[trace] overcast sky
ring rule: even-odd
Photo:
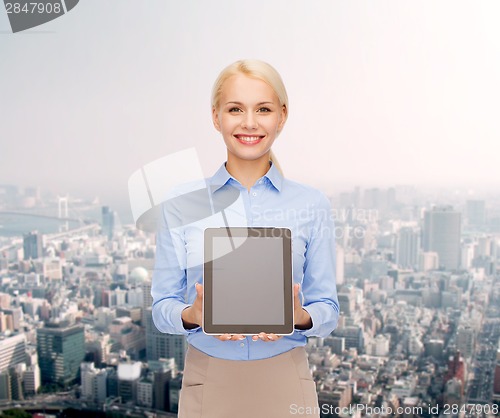
[[[211,124],[209,99],[212,83],[221,69],[239,58],[265,59],[278,69],[286,84],[290,99],[290,118],[274,149],[288,177],[326,189],[341,190],[357,184],[366,187],[383,187],[394,184],[483,186],[491,188],[500,186],[500,1],[429,1],[259,0],[253,1],[83,0],[67,15],[28,31],[12,35],[4,7],[0,4],[0,184],[36,185],[54,192],[101,196],[101,201],[127,197],[127,179],[137,169],[151,161],[187,147],[196,147],[206,176],[211,175],[225,159],[224,143]]]

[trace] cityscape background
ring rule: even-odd
[[[310,338],[306,347],[322,408],[366,408],[344,413],[325,413],[321,416],[387,416],[426,417],[451,414],[454,407],[458,416],[497,416],[500,397],[500,193],[487,198],[442,194],[439,201],[410,184],[384,188],[356,188],[330,195],[335,223],[337,269],[336,276],[341,315],[337,329],[327,338]],[[0,279],[0,404],[5,408],[17,407],[40,415],[57,414],[72,408],[138,416],[176,416],[186,348],[185,337],[160,333],[152,323],[150,290],[155,253],[155,235],[120,221],[118,213],[110,207],[79,199],[58,196],[44,199],[39,189],[0,185],[0,193]]]
[[[155,251],[155,236],[138,230],[133,226],[126,184],[132,173],[149,162],[187,147],[196,147],[204,175],[210,176],[226,158],[223,142],[211,124],[209,100],[212,82],[223,67],[239,58],[259,58],[269,62],[281,72],[290,96],[290,118],[274,149],[287,177],[318,187],[330,197],[336,224],[337,283],[342,314],[336,331],[326,339],[310,338],[307,350],[321,405],[372,407],[371,411],[356,409],[347,416],[386,416],[388,408],[407,418],[440,415],[497,416],[500,391],[500,180],[498,168],[500,95],[500,2],[494,1],[391,2],[387,1],[256,1],[245,5],[224,0],[182,2],[151,0],[146,7],[130,0],[110,1],[86,0],[66,15],[38,28],[12,35],[6,15],[0,11],[0,148],[0,408],[5,411],[14,408],[41,416],[70,416],[75,408],[95,415],[176,416],[186,343],[183,337],[160,334],[151,322],[150,283]]]

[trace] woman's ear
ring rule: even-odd
[[[221,131],[220,126],[219,117],[218,112],[215,107],[212,107],[212,118],[214,126],[216,129],[216,130],[220,132]]]
[[[281,119],[279,123],[279,130],[280,132],[283,128],[287,119],[288,113],[286,106],[287,105],[283,105],[282,108]]]

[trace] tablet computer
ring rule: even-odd
[[[210,335],[227,333],[232,334],[254,335],[263,332],[284,335],[292,334],[294,330],[293,305],[293,291],[291,237],[291,230],[287,228],[257,227],[224,227],[204,229],[204,264],[203,281],[204,287],[202,331]]]

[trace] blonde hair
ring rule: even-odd
[[[287,115],[289,109],[287,92],[281,77],[275,68],[263,61],[251,59],[247,59],[234,62],[222,70],[215,82],[212,89],[211,102],[213,108],[218,108],[220,104],[220,98],[224,82],[233,75],[241,74],[266,82],[274,91],[278,98],[280,105],[284,107]],[[270,160],[283,175],[283,172],[272,150],[270,151]]]

